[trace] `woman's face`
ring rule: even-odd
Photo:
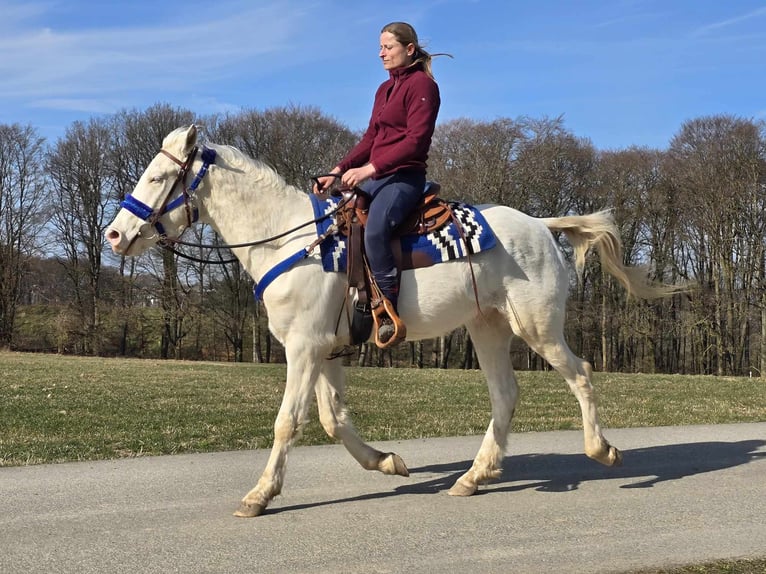
[[[411,43],[406,46],[399,42],[393,34],[389,32],[383,32],[380,37],[380,50],[379,55],[383,63],[384,69],[390,70],[407,66],[411,64],[415,46]]]

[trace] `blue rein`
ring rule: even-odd
[[[215,164],[216,158],[216,152],[212,149],[203,146],[201,154],[203,164],[188,188],[182,182],[197,152],[197,147],[190,153],[186,161],[182,163],[170,154],[163,152],[181,166],[177,179],[170,191],[168,197],[160,208],[156,210],[136,198],[132,194],[128,194],[120,206],[147,223],[154,226],[161,238],[166,238],[165,229],[159,220],[164,215],[181,206],[186,206],[188,227],[198,220],[199,214],[198,209],[189,203],[191,199],[191,195],[198,187],[205,176],[211,164]],[[182,193],[172,201],[167,202],[179,181],[182,186]]]

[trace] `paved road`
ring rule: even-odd
[[[263,516],[251,520],[231,517],[239,498],[254,484],[266,460],[267,451],[232,452],[9,468],[0,468],[0,573],[69,573],[390,573],[480,572],[484,573],[617,572],[722,558],[766,555],[766,423],[733,425],[609,430],[606,436],[625,453],[625,465],[618,469],[606,469],[582,456],[580,431],[514,434],[502,478],[470,499],[449,497],[445,491],[470,464],[481,438],[468,437],[376,443],[379,448],[400,453],[412,470],[409,479],[363,471],[340,446],[300,447],[291,452],[284,491]]]

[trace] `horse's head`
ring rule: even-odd
[[[207,147],[198,153],[197,141],[198,133],[195,125],[174,130],[164,140],[160,151],[151,162],[140,178],[133,192],[126,197],[114,220],[106,229],[105,236],[115,253],[134,256],[142,253],[156,243],[179,237],[184,230],[197,220],[197,210],[191,194],[199,184],[209,165],[215,162],[215,152]],[[198,156],[202,164],[193,182],[187,187],[187,174]]]

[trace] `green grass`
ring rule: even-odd
[[[633,574],[766,574],[766,559],[754,559],[752,560],[745,559],[741,560],[721,561],[700,565],[690,565],[671,569],[651,570],[641,571]]]
[[[273,438],[273,424],[284,387],[285,365],[269,365],[109,359],[28,354],[0,353],[0,466],[268,447]],[[388,440],[483,433],[489,421],[489,399],[483,377],[479,371],[348,368],[347,403],[357,428],[366,440]],[[766,421],[765,381],[758,379],[598,373],[594,376],[602,422],[607,427],[626,427]],[[519,372],[521,395],[512,430],[516,432],[582,428],[578,405],[563,380],[553,372]],[[322,444],[330,442],[319,424],[314,408],[300,444]]]

